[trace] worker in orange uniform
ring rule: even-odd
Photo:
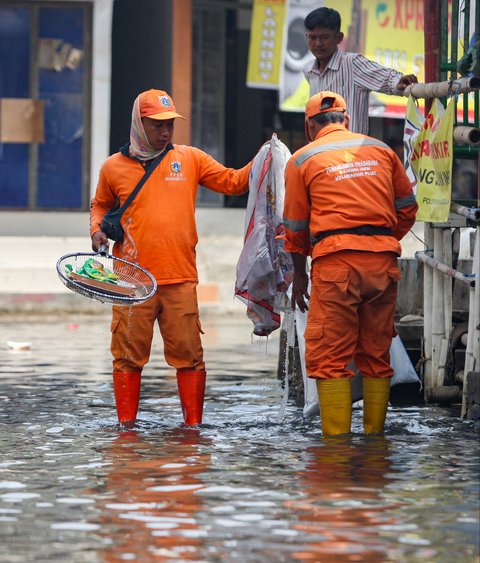
[[[118,418],[121,423],[132,423],[136,420],[140,394],[141,373],[150,356],[154,325],[157,320],[164,343],[164,355],[167,363],[176,369],[178,389],[185,423],[189,425],[201,424],[206,380],[196,289],[198,281],[195,249],[197,242],[195,207],[198,186],[202,185],[214,191],[237,196],[248,190],[250,163],[238,170],[224,167],[209,155],[195,147],[171,144],[175,119],[184,117],[176,112],[173,100],[165,91],[151,89],[140,94],[134,101],[129,143],[107,159],[101,167],[97,189],[91,205],[91,227],[92,247],[95,252],[103,245],[108,245],[108,237],[101,229],[102,217],[118,201],[122,204],[145,172],[158,158],[162,158],[122,217],[124,240],[114,244],[113,255],[134,262],[152,273],[158,283],[158,290],[152,298],[133,307],[113,306],[111,349],[113,357],[113,382]]]
[[[287,164],[285,173],[286,191],[284,211],[284,223],[286,230],[286,249],[292,253],[294,272],[292,292],[292,306],[309,311],[305,334],[307,375],[316,380],[319,399],[323,434],[329,436],[350,432],[352,406],[350,380],[355,374],[346,367],[353,359],[362,374],[364,409],[364,429],[366,433],[383,432],[389,397],[390,379],[393,375],[389,352],[392,338],[395,333],[394,320],[399,270],[396,259],[401,253],[400,241],[415,222],[417,203],[403,165],[395,153],[384,143],[376,139],[349,131],[345,100],[338,93],[323,91],[310,98],[305,109],[305,126],[309,144],[294,153]],[[311,276],[311,297],[308,293],[307,255],[312,257]]]

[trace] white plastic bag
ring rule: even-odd
[[[397,335],[392,339],[392,343],[390,349],[391,365],[394,370],[394,374],[391,380],[391,387],[398,384],[413,383],[419,382],[419,377],[409,357],[401,338]]]
[[[306,373],[305,358],[305,340],[304,335],[308,316],[308,312],[302,313],[297,307],[295,310],[295,321],[304,388],[304,400],[303,415],[306,417],[314,416],[319,414],[319,408],[318,397],[315,379],[308,378]],[[394,374],[389,385],[393,386],[398,384],[413,383],[419,382],[419,378],[414,368],[403,344],[398,334],[392,341],[390,350],[391,360],[391,365],[394,370]],[[361,379],[360,373],[353,362],[348,367],[353,370],[356,374],[352,381],[352,403],[362,399],[363,395]],[[309,294],[311,288],[309,283]]]
[[[286,300],[285,295],[293,277],[293,267],[290,255],[284,249],[283,209],[285,188],[284,181],[284,174],[286,163],[291,154],[287,147],[273,134],[270,142],[262,146],[253,161],[249,182],[250,189],[246,213],[244,245],[237,264],[236,275],[235,296],[247,305],[247,314],[254,324],[254,334],[261,336],[267,335],[280,326],[280,310]]]

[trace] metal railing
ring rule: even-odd
[[[472,41],[480,41],[480,6],[477,0],[476,9],[472,18],[471,2],[467,0],[451,0],[451,24],[449,30],[449,0],[440,0],[440,56],[439,81],[455,80],[463,76],[457,64],[467,52]],[[456,116],[456,125],[473,126],[478,127],[480,122],[480,94],[477,90],[474,94],[463,93],[456,100],[462,99],[462,107],[457,107]],[[454,156],[468,158],[478,158],[479,145],[454,145]],[[479,62],[474,70],[473,68],[472,74],[480,75]],[[473,108],[473,123],[470,122],[470,113]]]
[[[416,259],[424,264],[424,334],[422,348],[425,398],[427,402],[438,402],[444,399],[448,402],[462,401],[462,417],[467,416],[467,374],[477,377],[480,370],[480,255],[479,200],[475,207],[467,207],[453,201],[451,208],[451,216],[447,223],[425,223],[424,237],[427,250],[416,254]],[[439,58],[432,52],[432,62],[438,63],[437,83],[415,86],[424,88],[422,97],[439,97],[446,106],[447,96],[454,96],[456,106],[453,142],[453,158],[479,159],[480,146],[477,138],[480,121],[480,110],[478,82],[480,73],[479,64],[469,69],[459,63],[470,47],[471,40],[480,41],[480,2],[476,1],[475,12],[472,19],[471,4],[469,0],[441,0],[439,8],[440,35]],[[459,371],[454,384],[448,383],[446,364],[453,330],[452,308],[453,280],[467,284],[469,293],[468,322],[464,369]],[[451,267],[455,260],[453,245],[455,231],[465,227],[475,227],[471,272],[462,273]],[[471,87],[462,88],[458,85],[468,82]],[[449,16],[449,3],[451,7],[451,20]]]

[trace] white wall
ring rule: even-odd
[[[91,160],[91,184],[90,195],[93,196],[96,186],[99,168],[109,153],[110,109],[111,77],[111,39],[113,0],[94,0],[93,27],[93,47],[92,52],[93,56],[92,79],[92,119]]]

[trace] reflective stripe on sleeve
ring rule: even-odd
[[[310,222],[309,219],[305,220],[291,220],[284,217],[283,219],[284,227],[288,229],[293,232],[298,232],[308,230]]]
[[[405,197],[396,199],[395,202],[395,209],[399,209],[413,205],[416,203],[416,199],[414,194],[412,193]]]
[[[339,150],[349,148],[354,148],[362,146],[377,146],[385,148],[389,148],[386,144],[378,140],[370,138],[362,138],[358,139],[352,139],[313,147],[307,150],[295,159],[295,165],[300,166],[307,160],[317,154],[333,150]]]

